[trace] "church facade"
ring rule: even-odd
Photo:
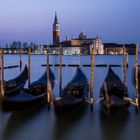
[[[60,27],[57,16],[57,14],[55,11],[55,16],[53,26],[53,45],[49,45],[50,47],[51,50],[52,48],[52,53],[58,54],[56,53],[58,53],[55,48],[62,46],[64,51],[63,52],[65,55],[70,54],[70,55],[75,54],[90,54],[91,47],[95,48],[94,49],[94,52],[97,54],[103,54],[104,52],[104,48],[101,38],[98,37],[98,36],[95,38],[88,38],[85,32],[83,31],[79,34],[78,38],[71,37],[73,38],[69,39],[67,35],[66,38],[64,41],[60,41]]]

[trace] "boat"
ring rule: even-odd
[[[47,103],[47,90],[46,92],[47,86],[47,71],[45,71],[43,75],[36,81],[32,83],[29,87],[30,88],[24,88],[18,95],[10,97],[5,95],[6,96],[2,97],[2,108],[10,110],[19,109],[24,108],[25,109],[31,106],[37,105],[41,105],[45,103]],[[52,90],[54,86],[55,78],[53,73],[50,68],[49,72],[50,70],[50,83]]]
[[[28,70],[26,64],[25,67],[21,74],[15,78],[7,81],[4,81],[4,88],[5,92],[4,90],[6,96],[13,96],[17,94],[22,90],[25,85],[26,82],[28,78]],[[1,93],[1,89],[0,91]]]
[[[126,100],[123,99],[128,98],[128,93],[127,88],[123,83],[118,76],[118,75],[115,74],[111,67],[109,67],[107,75],[103,84],[100,90],[100,97],[101,101],[100,102],[102,109],[104,113],[110,116],[111,115],[116,114],[114,113],[119,112],[124,109],[125,109],[129,106],[129,102]]]
[[[88,79],[86,77],[80,68],[78,67],[76,71],[76,73],[74,77],[62,91],[61,96],[55,99],[54,102],[54,106],[56,114],[62,113],[68,111],[72,110],[78,107],[82,106],[86,104],[86,97],[88,97],[89,87]]]
[[[46,91],[46,89],[47,85],[46,87],[47,81],[47,71],[45,71],[43,75],[36,81],[30,84],[28,89],[24,89],[24,91],[30,93],[32,95],[36,95],[34,96],[39,95]],[[55,78],[54,74],[51,69],[49,69],[49,73],[50,81],[51,89],[55,88],[54,87],[55,82]]]

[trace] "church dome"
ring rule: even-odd
[[[83,30],[79,35],[79,37],[78,38],[83,40],[88,38],[87,37],[87,36]]]

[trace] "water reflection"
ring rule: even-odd
[[[107,117],[105,114],[104,115],[102,111],[100,111],[100,116],[99,114],[100,120],[100,125],[102,137],[103,140],[119,140],[121,135],[122,135],[123,131],[123,129],[125,129],[127,122],[129,119],[129,113],[131,113],[127,110],[126,110],[120,114],[116,116],[111,117]]]
[[[52,139],[54,140],[58,139],[56,140],[66,140],[69,136],[70,133],[77,124],[78,123],[79,123],[81,119],[82,119],[86,111],[87,107],[87,104],[86,106],[78,107],[80,108],[73,109],[73,111],[68,112],[65,114],[59,116],[58,114],[56,117],[56,119],[54,124],[53,137]]]
[[[136,115],[134,107],[130,106],[129,111],[118,117],[112,118],[107,118],[101,114],[99,104],[95,104],[93,108],[93,112],[90,112],[90,106],[82,110],[76,110],[73,112],[60,116],[56,116],[52,105],[49,112],[48,107],[44,107],[40,109],[33,108],[33,109],[17,111],[7,113],[0,111],[0,129],[2,136],[0,136],[0,140],[29,140],[27,139],[36,140],[67,140],[84,140],[86,139],[91,140],[95,139],[106,140],[117,140],[132,139],[139,140],[140,120],[140,114]],[[41,55],[37,56],[33,55],[35,56],[31,56],[31,82],[35,81],[41,76],[45,69],[45,67],[41,67],[41,65],[46,63],[46,56]],[[94,99],[95,101],[99,98],[100,88],[103,82],[107,72],[107,67],[101,68],[95,66],[95,74],[94,81],[95,79],[94,94]],[[133,76],[132,68],[134,67],[135,60],[135,56],[129,56],[129,65],[127,73],[127,83],[130,97],[135,97],[135,88],[131,79]],[[95,64],[122,64],[122,56],[95,56]],[[82,56],[78,58],[78,61],[76,56],[63,56],[63,64],[75,64],[80,62],[80,65],[85,64],[90,64],[90,56]],[[68,82],[72,79],[75,73],[76,68],[68,67],[63,67],[62,87],[62,89],[66,86]],[[55,75],[56,79],[56,83],[53,91],[53,95],[58,98],[59,94],[59,67],[51,67]],[[16,69],[5,70],[5,80],[11,79],[20,74],[20,70],[16,68]],[[19,56],[13,55],[15,56],[6,56],[5,65],[9,65],[11,64],[15,65],[19,63]],[[82,67],[83,71],[90,82],[90,67]],[[59,56],[50,56],[50,64],[59,63]],[[119,76],[122,80],[122,67],[113,67],[113,69]],[[27,62],[27,56],[23,54],[23,67]]]
[[[14,133],[16,134],[18,130],[26,125],[36,117],[36,115],[40,115],[39,114],[43,109],[46,106],[42,106],[40,107],[34,107],[24,110],[17,111],[13,111],[10,117],[7,122],[6,128],[4,130],[3,135],[3,139],[6,140],[11,139],[12,135],[14,135]]]

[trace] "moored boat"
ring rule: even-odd
[[[127,108],[129,104],[130,103],[126,100],[123,100],[128,97],[128,93],[127,88],[120,79],[114,72],[111,68],[112,67],[109,67],[108,72],[100,91],[100,96],[101,100],[100,102],[102,109],[103,110],[105,114],[110,115],[112,115],[119,111],[120,111]]]
[[[45,71],[45,73],[36,81],[32,83],[29,87],[30,88],[24,89],[18,94],[18,95],[10,97],[5,95],[6,96],[2,97],[2,105],[4,109],[12,109],[27,108],[34,105],[40,105],[46,103],[47,103],[47,81],[48,83],[47,78],[47,71]],[[50,68],[49,72],[50,70],[50,83],[52,89],[54,86],[54,82],[55,78],[53,73]]]
[[[55,100],[54,101],[55,112],[57,113],[61,113],[63,112],[72,110],[76,108],[77,107],[82,106],[86,104],[86,97],[88,97],[89,87],[88,79],[86,77],[79,67],[78,67],[76,71],[76,73],[74,77],[62,91],[61,97],[59,97]]]
[[[4,81],[4,94],[7,96],[15,96],[17,94],[23,89],[28,78],[28,70],[26,65],[25,67],[21,74],[15,78],[7,81]],[[0,91],[1,93],[1,89]]]

